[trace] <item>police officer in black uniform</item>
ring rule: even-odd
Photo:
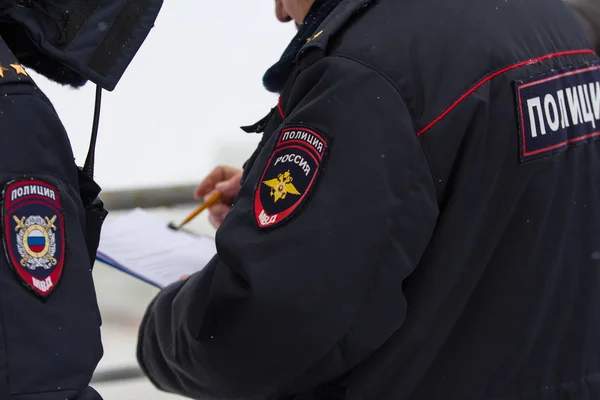
[[[32,80],[26,68],[30,67],[59,83],[79,87],[89,79],[108,91],[113,89],[151,28],[161,5],[161,1],[99,1],[1,0],[0,5],[0,161],[2,255],[0,262],[0,400],[99,400],[99,394],[88,385],[103,352],[100,334],[101,321],[91,272],[103,219],[107,215],[98,196],[100,189],[93,180],[93,143],[86,165],[81,169],[75,164],[69,140],[52,105]]]
[[[562,0],[315,0],[283,58],[264,77],[268,88],[281,94],[279,104],[268,117],[246,130],[264,133],[260,145],[245,166],[239,193],[216,234],[217,255],[202,271],[164,289],[151,303],[140,328],[138,358],[146,374],[159,389],[205,400],[324,399],[369,400],[583,400],[600,399],[600,63],[582,25]],[[298,5],[300,0],[277,0],[278,7]]]

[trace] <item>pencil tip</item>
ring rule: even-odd
[[[174,224],[172,222],[168,224],[168,228],[172,229],[173,230],[178,230],[178,227]]]

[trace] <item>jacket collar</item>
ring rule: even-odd
[[[357,12],[370,4],[373,0],[316,0],[299,29],[297,33],[283,53],[279,61],[267,70],[263,77],[263,84],[270,92],[281,92],[291,73],[296,65],[298,57],[308,48],[317,47],[324,51],[331,37]]]

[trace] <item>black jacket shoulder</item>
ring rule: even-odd
[[[401,92],[411,111],[417,128],[424,128],[441,113],[482,79],[512,65],[545,56],[593,49],[585,30],[578,19],[561,0],[536,0],[524,2],[497,0],[489,0],[474,2],[463,0],[452,1],[436,0],[426,2],[383,0],[347,0],[341,2],[337,9],[323,24],[301,52],[300,59],[310,48],[319,47],[325,55],[347,57],[371,67],[389,79]],[[565,64],[577,62],[580,58],[567,57]]]

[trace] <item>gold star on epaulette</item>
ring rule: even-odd
[[[7,71],[8,71],[8,69],[3,67],[0,63],[0,77],[4,78],[4,72]]]
[[[323,30],[319,31],[318,33],[311,37],[306,40],[307,43],[319,37],[323,32]]]
[[[10,64],[10,65],[15,71],[17,75],[21,74],[25,76],[29,76],[28,75],[24,68],[19,64]]]

